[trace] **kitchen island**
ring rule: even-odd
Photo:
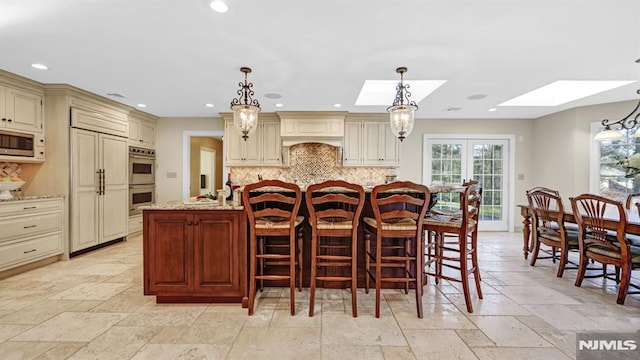
[[[177,202],[143,207],[143,243],[144,295],[156,295],[158,303],[202,303],[217,302],[240,303],[246,308],[248,302],[247,269],[247,233],[246,216],[243,207],[221,206],[217,202],[206,204]]]

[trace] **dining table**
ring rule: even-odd
[[[520,213],[523,219],[522,223],[523,225],[522,231],[523,233],[523,255],[526,260],[529,254],[532,250],[533,246],[533,241],[531,229],[531,221],[532,215],[530,206],[528,205],[517,205],[520,209]],[[636,235],[640,235],[640,216],[636,207],[635,206],[630,209],[625,208],[625,212],[627,220],[625,231],[627,234]],[[619,222],[619,218],[616,211],[609,211],[605,210],[605,218],[608,220],[603,224],[608,228],[614,230]],[[566,224],[576,224],[576,220],[572,211],[565,210],[563,213],[563,222]],[[554,214],[557,214],[557,212],[550,211]]]

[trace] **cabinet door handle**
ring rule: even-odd
[[[2,121],[6,121],[6,118],[2,118]]]
[[[36,226],[38,225],[28,225],[30,226],[26,226],[22,227],[25,229],[38,227]]]
[[[33,249],[29,250],[22,252],[25,254],[37,251],[37,249]]]
[[[191,221],[188,221],[187,224],[189,226],[193,224]]]
[[[32,207],[23,207],[23,210],[35,209],[38,207],[34,206],[30,206]]]
[[[197,222],[193,222],[194,227],[195,226],[199,225],[199,222],[195,221]]]
[[[12,119],[7,119],[8,122],[12,122]]]

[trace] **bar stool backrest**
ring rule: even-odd
[[[357,229],[359,222],[360,215],[364,206],[364,199],[365,195],[363,187],[359,185],[340,180],[330,180],[317,184],[309,185],[306,190],[306,202],[309,213],[309,221],[312,227],[317,228],[318,221],[324,224],[336,224],[350,222],[353,229]]]

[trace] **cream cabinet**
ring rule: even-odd
[[[345,122],[345,132],[343,148],[343,166],[356,166],[361,165],[363,160],[362,151],[362,122]]]
[[[399,140],[393,135],[388,122],[375,121],[358,120],[345,122],[345,136],[343,146],[343,166],[374,166],[395,167],[399,166]]]
[[[261,145],[262,153],[262,165],[280,165],[283,163],[282,158],[282,144],[280,134],[280,126],[279,121],[268,120],[262,122],[262,147]]]
[[[143,218],[142,214],[137,214],[139,215],[135,215],[129,216],[128,227],[128,231],[129,235],[142,231],[143,227]]]
[[[135,111],[129,114],[129,145],[150,148],[155,148],[156,128],[156,124],[157,118],[150,115],[141,113],[137,111]]]
[[[53,198],[26,200],[0,201],[0,251],[0,271],[4,270],[63,253],[63,223],[64,219],[62,198]]]
[[[281,166],[283,162],[282,159],[282,144],[280,136],[280,124],[278,120],[267,119],[269,120],[259,120],[257,130],[245,141],[233,126],[233,121],[225,121],[225,135],[224,139],[226,162],[226,166]]]
[[[247,140],[242,139],[241,135],[236,130],[233,125],[233,122],[226,122],[225,127],[224,146],[225,144],[226,164],[228,166],[251,166],[260,164],[259,149],[261,145],[261,139],[262,135],[261,126],[259,125],[255,132],[249,136]]]
[[[4,128],[21,132],[36,133],[43,133],[43,92],[35,90],[29,91],[13,87],[0,84],[0,128]]]
[[[127,138],[72,128],[71,133],[71,235],[71,253],[126,236],[128,232],[128,149]]]

